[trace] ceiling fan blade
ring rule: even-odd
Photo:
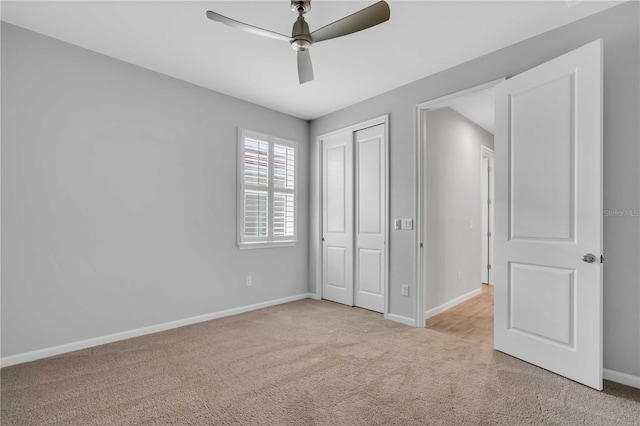
[[[222,23],[226,25],[243,31],[262,36],[285,41],[289,42],[292,39],[288,36],[250,25],[224,16],[212,11],[207,11],[206,14],[208,18],[214,21]]]
[[[298,68],[299,82],[301,85],[314,79],[312,64],[308,48],[297,52],[297,62]]]
[[[384,1],[380,1],[372,5],[351,15],[327,25],[311,33],[311,36],[314,43],[343,36],[363,30],[374,26],[386,21],[390,18],[390,10],[388,4]]]

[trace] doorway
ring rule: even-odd
[[[490,164],[493,158],[494,100],[494,88],[490,87],[484,90],[436,104],[422,112],[423,130],[425,138],[424,149],[425,172],[423,193],[428,200],[424,210],[424,262],[428,265],[425,272],[425,316],[427,328],[485,344],[493,345],[493,288],[489,284],[489,222]]]
[[[388,117],[385,116],[320,136],[322,180],[321,197],[322,224],[321,235],[321,282],[319,298],[387,314],[388,231],[387,227],[388,207]]]
[[[430,197],[424,171],[428,165],[425,153],[427,126],[424,115],[428,110],[445,105],[456,99],[493,87],[495,95],[495,249],[496,257],[492,270],[495,278],[494,349],[541,367],[596,389],[602,390],[602,265],[603,219],[602,190],[603,61],[602,40],[597,40],[501,82],[492,83],[417,106],[418,138],[418,248],[417,276],[425,289],[429,282],[428,270],[434,266],[421,248],[430,235],[422,230],[428,222]],[[416,303],[416,326],[424,320],[425,295],[419,293]]]

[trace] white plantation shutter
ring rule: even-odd
[[[279,189],[284,188],[294,190],[294,170],[295,166],[294,161],[295,160],[294,147],[286,146],[275,143],[273,148],[274,154],[274,186]]]
[[[296,239],[296,159],[296,144],[291,142],[239,128],[238,154],[239,159],[238,230],[238,245],[243,248],[293,244]]]
[[[294,183],[295,169],[295,152],[294,147],[280,144],[281,143],[274,143],[273,148],[273,179],[274,183],[273,208],[273,232],[274,238],[288,237],[290,238],[294,236],[295,211],[295,187]]]
[[[260,191],[245,190],[244,195],[244,234],[248,237],[267,237],[268,217],[268,192]]]
[[[289,237],[294,235],[294,194],[274,193],[273,202],[273,231],[274,237],[280,237],[284,236]]]
[[[261,185],[266,187],[268,184],[268,166],[269,144],[270,143],[246,137],[244,144],[244,181],[246,185]]]

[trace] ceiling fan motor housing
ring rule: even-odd
[[[309,27],[301,13],[293,26],[291,39],[291,44],[294,50],[299,51],[308,49],[311,45],[313,41],[310,34]]]

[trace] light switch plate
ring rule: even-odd
[[[407,218],[409,219],[402,219],[402,229],[405,230],[412,230],[413,228],[413,219]]]
[[[394,222],[394,229],[397,230],[401,230],[402,228],[402,220],[400,219],[395,219]]]

